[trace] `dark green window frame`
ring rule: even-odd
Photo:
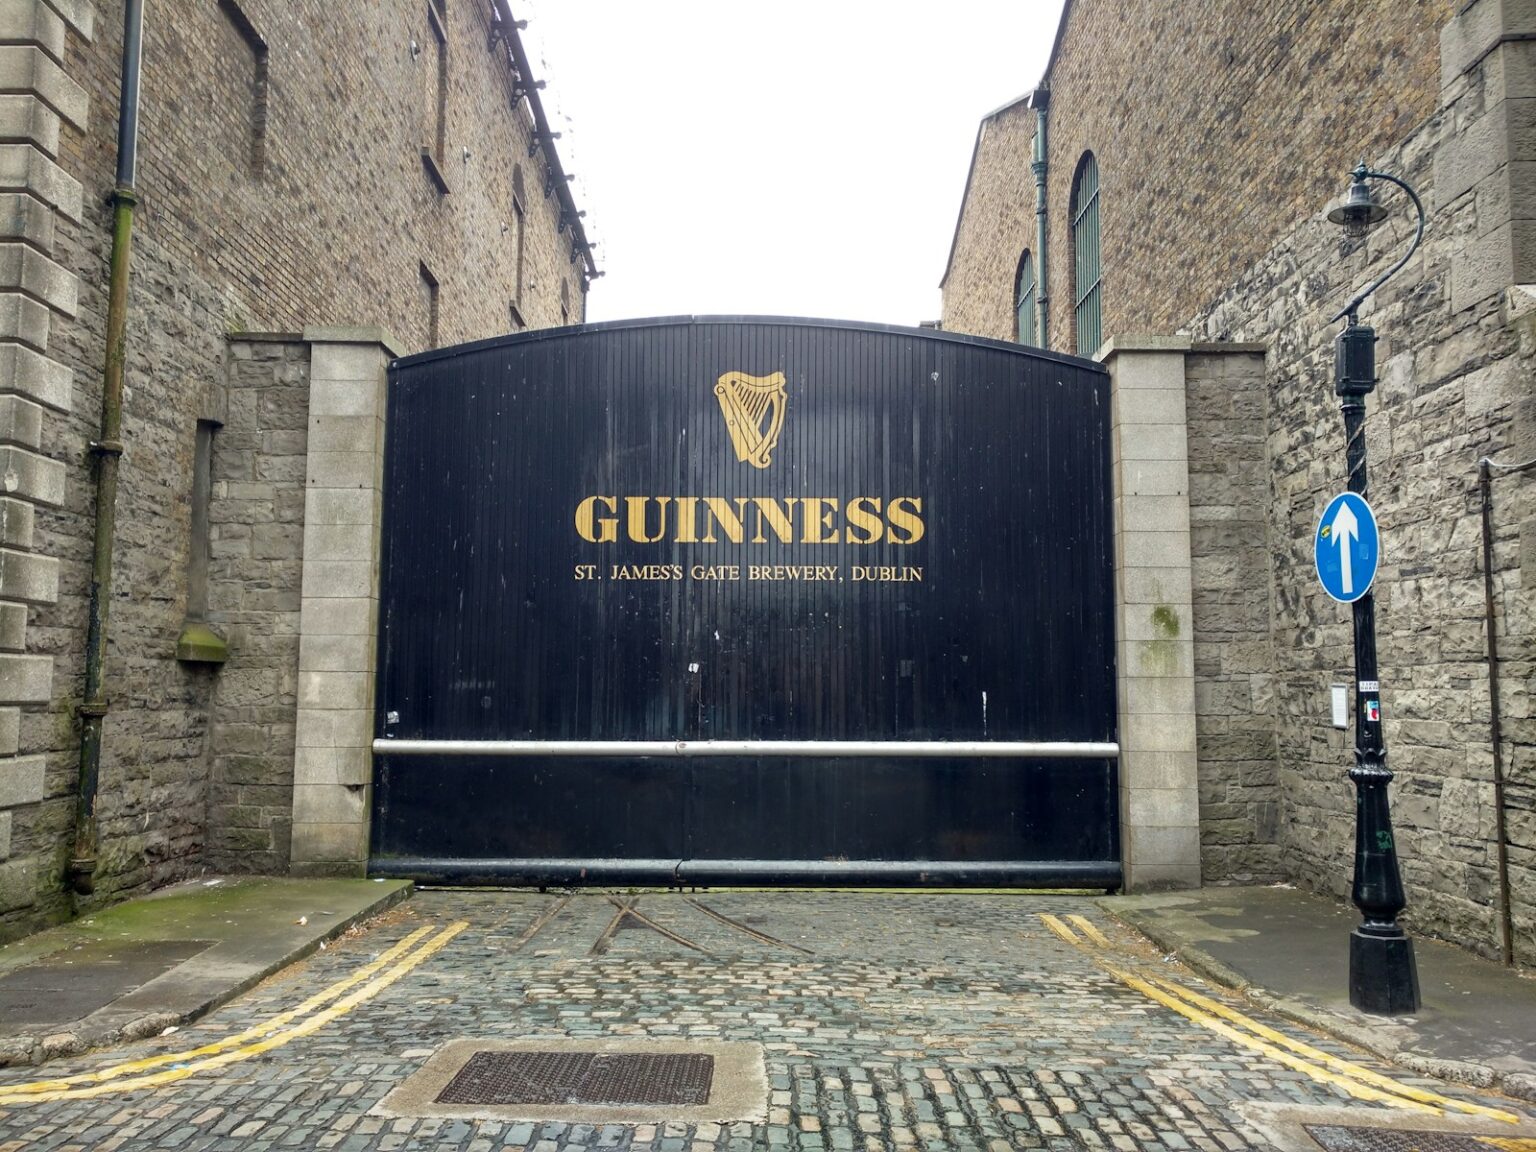
[[[1015,338],[1018,343],[1038,347],[1039,341],[1036,329],[1036,303],[1037,281],[1031,254],[1026,248],[1020,259],[1015,286],[1015,315],[1016,319]]]
[[[1074,255],[1074,281],[1075,351],[1082,356],[1091,356],[1102,344],[1102,286],[1099,175],[1096,159],[1090,151],[1084,155],[1074,182],[1071,204],[1071,226]]]

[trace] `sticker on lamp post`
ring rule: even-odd
[[[1374,515],[1367,501],[1356,493],[1344,492],[1330,501],[1320,518],[1314,540],[1316,569],[1323,588],[1332,599],[1344,603],[1353,603],[1369,591],[1376,575],[1379,558],[1379,535]]]

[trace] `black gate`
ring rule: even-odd
[[[1098,365],[1033,349],[937,332],[808,321],[679,318],[530,333],[403,359],[390,370],[371,871],[377,874],[504,883],[725,883],[738,882],[1119,885],[1108,377]]]

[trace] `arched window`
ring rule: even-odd
[[[1091,356],[1102,343],[1102,289],[1099,199],[1099,175],[1095,157],[1091,152],[1084,155],[1074,181],[1070,208],[1074,263],[1075,350],[1081,356]]]
[[[1038,345],[1039,341],[1036,332],[1036,294],[1037,282],[1031,254],[1027,249],[1020,258],[1015,287],[1016,341],[1022,344]]]

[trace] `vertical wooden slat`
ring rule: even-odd
[[[512,337],[403,361],[391,372],[377,734],[420,739],[875,739],[1114,740],[1113,592],[1106,373],[1083,361],[950,334],[802,321],[642,321]],[[765,760],[739,757],[680,762],[559,758],[493,762],[382,754],[375,796],[375,857],[498,860],[818,859],[1109,862],[1117,859],[1113,762]],[[587,495],[615,496],[622,534],[626,495],[665,497],[671,523],[681,497],[766,498],[921,498],[927,533],[917,545],[849,543],[841,510],[838,543],[807,544],[799,514],[789,543],[590,543],[575,534],[575,506]],[[712,385],[726,371],[786,375],[786,420],[767,469],[737,459]],[[832,567],[832,581],[749,580],[751,564]],[[685,579],[613,580],[612,565],[680,565]],[[853,581],[853,567],[922,568],[922,581]],[[687,579],[692,564],[741,565],[736,582]],[[577,582],[574,564],[597,563],[602,579]]]

